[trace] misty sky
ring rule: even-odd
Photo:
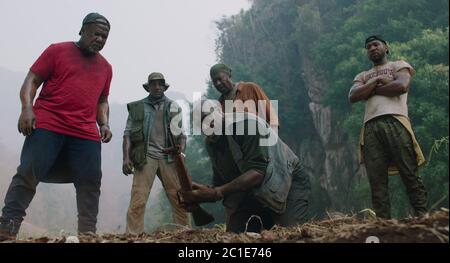
[[[225,16],[236,14],[242,9],[247,10],[250,5],[248,0],[131,0],[41,0],[37,1],[21,0],[0,0],[0,25],[2,36],[0,43],[0,67],[11,71],[26,72],[41,53],[50,43],[79,40],[78,34],[83,17],[90,12],[98,12],[106,16],[111,24],[110,36],[102,53],[112,65],[114,74],[111,89],[110,102],[124,103],[144,97],[146,93],[140,85],[145,82],[149,73],[153,71],[161,71],[171,85],[170,90],[183,93],[189,101],[194,91],[204,91],[209,77],[209,67],[216,63],[215,43],[218,33],[214,22]],[[18,91],[21,87],[1,87],[5,88],[14,88]]]

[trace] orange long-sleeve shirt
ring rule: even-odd
[[[275,110],[268,97],[260,86],[255,83],[251,82],[238,82],[237,85],[236,93],[233,99],[234,106],[233,110],[238,112],[240,111],[251,112],[261,117],[265,118],[267,123],[274,127],[280,127],[277,111]],[[226,111],[225,106],[225,99],[222,95],[219,100],[222,105],[223,110]],[[263,101],[263,103],[258,103],[258,101]]]

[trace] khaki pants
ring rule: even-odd
[[[180,189],[180,184],[176,173],[176,169],[174,163],[168,163],[166,159],[158,160],[147,157],[147,163],[140,169],[135,171],[133,178],[133,182],[131,192],[131,199],[127,214],[127,222],[126,233],[131,234],[140,234],[144,232],[144,217],[146,205],[155,177],[158,171],[158,176],[161,181],[172,208],[173,220],[175,224],[190,226],[189,214],[178,205],[177,193]]]

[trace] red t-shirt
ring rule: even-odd
[[[97,54],[90,56],[84,55],[74,42],[65,42],[50,45],[41,55],[33,65],[30,70],[43,78],[44,82],[41,92],[36,100],[33,108],[36,116],[36,128],[43,128],[58,133],[85,139],[99,141],[100,139],[99,132],[96,123],[97,105],[101,95],[108,96],[112,77],[112,67],[102,55]]]

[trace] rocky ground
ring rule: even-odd
[[[114,234],[103,234],[95,236],[89,236],[69,237],[65,236],[55,237],[46,237],[22,239],[7,242],[30,243],[116,243],[199,243],[258,243],[262,242],[277,243],[289,242],[308,243],[347,242],[351,243],[372,242],[392,243],[403,242],[409,243],[413,242],[428,243],[449,243],[449,213],[448,209],[443,209],[420,218],[413,218],[397,220],[359,219],[355,216],[348,216],[334,217],[327,220],[308,223],[300,226],[288,228],[276,227],[268,231],[264,231],[260,234],[253,233],[233,234],[225,232],[223,226],[210,229],[186,229],[180,228],[170,231],[157,231],[151,234],[138,236],[133,236]]]

